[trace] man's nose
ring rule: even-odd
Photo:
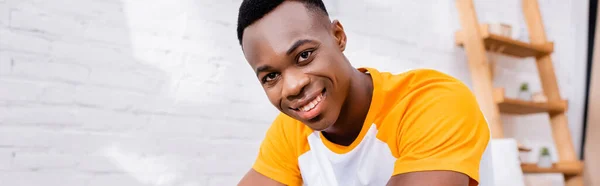
[[[287,99],[295,99],[300,96],[304,88],[309,84],[310,80],[310,78],[305,74],[298,70],[290,70],[284,74],[284,84],[282,92],[282,95]]]

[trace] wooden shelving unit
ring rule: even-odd
[[[541,168],[533,164],[521,164],[522,171],[529,174],[546,173],[561,173],[565,176],[566,186],[582,186],[583,163],[577,158],[570,135],[566,117],[567,101],[562,99],[558,87],[551,56],[554,51],[554,44],[547,40],[545,31],[537,0],[522,0],[523,11],[529,33],[529,42],[524,42],[490,32],[489,25],[479,23],[472,0],[456,0],[460,21],[461,29],[455,33],[456,44],[464,48],[467,56],[474,92],[482,111],[488,120],[492,134],[492,138],[503,138],[504,136],[500,114],[522,115],[547,113],[551,123],[549,125],[552,129],[552,135],[557,149],[559,161],[550,168]],[[538,71],[542,86],[543,92],[548,102],[535,102],[506,97],[503,88],[493,88],[493,81],[486,52],[493,52],[520,58],[531,57],[535,58]],[[532,150],[519,144],[518,149],[522,152],[527,152]]]
[[[494,94],[494,99],[498,106],[501,113],[510,114],[516,114],[520,115],[542,113],[557,114],[566,111],[567,105],[567,101],[565,100],[556,101],[548,102],[537,102],[521,100],[513,98],[509,98],[505,96],[503,88],[496,88]]]
[[[499,52],[514,57],[533,57],[547,55],[553,52],[554,45],[551,41],[543,44],[532,44],[516,40],[500,35],[494,34],[489,32],[489,24],[480,24],[480,30],[484,44],[486,50],[492,50],[503,46],[503,50]],[[455,33],[456,37],[456,44],[459,46],[463,46],[465,37],[461,31],[458,31]]]
[[[539,167],[535,164],[529,163],[525,163],[521,165],[521,167],[524,173],[562,173],[566,175],[567,176],[575,176],[581,174],[582,174],[583,168],[583,163],[578,161],[574,161],[576,162],[564,162],[556,163],[550,168],[541,168]]]

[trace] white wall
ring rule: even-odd
[[[234,185],[251,165],[264,132],[277,112],[269,103],[237,45],[235,29],[239,0],[226,1],[218,0],[0,0],[0,182],[4,185],[26,186],[41,185],[113,185],[117,186],[154,185]],[[453,75],[471,85],[464,50],[454,46],[453,32],[460,28],[454,2],[445,0],[409,1],[376,0],[369,1],[327,0],[333,18],[339,18],[348,32],[348,45],[346,54],[354,65],[375,67],[385,71],[400,72],[413,68],[434,68]],[[569,120],[575,146],[579,152],[583,112],[587,26],[587,0],[540,0],[549,39],[555,41],[556,52],[553,57],[563,97],[569,100]],[[547,116],[503,117],[506,133],[524,143],[539,146],[551,140]],[[508,81],[531,81],[533,90],[539,90],[540,86],[533,61],[500,57],[496,85],[506,87],[510,96],[516,95],[517,85]],[[497,1],[476,0],[476,6],[481,22],[500,21],[524,28],[519,0]],[[559,185],[560,175],[549,175]]]

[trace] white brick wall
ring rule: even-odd
[[[74,186],[87,185],[99,186],[174,185],[182,186],[203,185],[213,186],[234,185],[252,164],[258,145],[276,110],[271,106],[246,62],[238,46],[235,31],[237,12],[240,0],[149,0],[0,0],[0,185],[21,186],[54,185]],[[400,72],[413,68],[434,68],[455,76],[471,85],[463,50],[454,46],[453,32],[460,28],[454,2],[445,0],[411,1],[349,1],[327,0],[326,4],[334,18],[339,18],[347,30],[349,39],[346,54],[354,65],[375,67],[385,71]],[[587,6],[586,0],[540,0],[548,37],[556,43],[555,67],[563,97],[569,100],[569,120],[575,146],[579,150],[584,95]],[[538,147],[551,139],[546,115],[525,117],[503,117],[508,135],[528,144]],[[514,96],[517,86],[508,81],[530,81],[534,90],[539,90],[540,86],[533,61],[499,57],[496,85],[506,87],[509,95]],[[477,11],[481,22],[503,21],[514,25],[516,37],[525,38],[519,31],[525,27],[518,0],[500,1],[476,1]],[[559,186],[560,176],[549,175]],[[540,179],[530,178],[531,183],[539,183]]]

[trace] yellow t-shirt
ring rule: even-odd
[[[470,185],[476,185],[480,178],[480,166],[485,150],[489,148],[490,130],[474,96],[468,87],[455,78],[434,70],[413,70],[398,74],[378,71],[372,68],[359,68],[359,70],[370,74],[373,80],[374,90],[371,104],[360,134],[350,146],[337,145],[324,138],[320,132],[314,131],[300,122],[284,114],[279,114],[268,131],[262,143],[253,169],[262,174],[281,183],[292,186],[301,185],[351,186],[356,185],[386,185],[391,176],[409,172],[429,170],[451,170],[467,174],[472,180]]]

